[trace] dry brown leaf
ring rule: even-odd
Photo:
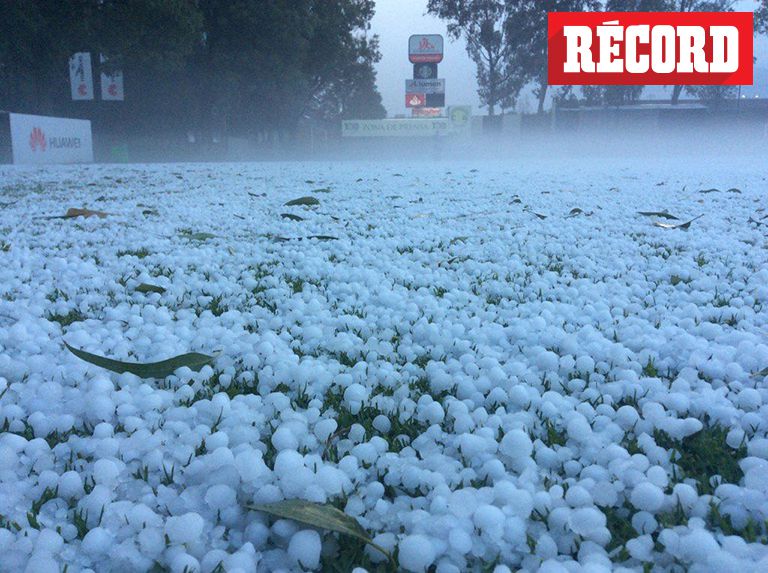
[[[63,218],[71,218],[84,217],[86,218],[94,216],[101,218],[108,217],[109,213],[82,208],[69,208]]]

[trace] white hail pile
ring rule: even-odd
[[[764,217],[766,183],[758,165],[724,163],[577,166],[566,162],[453,165],[285,164],[75,167],[0,171],[0,571],[60,572],[103,571],[241,572],[388,567],[381,552],[344,537],[250,509],[248,505],[296,498],[335,505],[354,518],[409,571],[515,570],[556,572],[628,570],[752,571],[768,567],[765,522],[768,517],[768,394],[762,370],[768,367],[768,245]],[[194,351],[217,356],[198,373],[185,367],[163,380],[116,374],[81,361],[65,349],[63,343],[120,361],[151,362]],[[666,210],[685,220],[704,214],[688,230],[660,228],[636,212]],[[40,219],[82,206],[109,212],[105,218]],[[693,469],[696,455],[719,463],[704,480]],[[320,199],[317,207],[284,207],[285,202],[308,194]],[[142,282],[167,289],[162,294],[136,292]],[[697,435],[722,439],[703,449]]]

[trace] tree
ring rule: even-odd
[[[538,114],[543,112],[548,89],[548,76],[547,53],[548,49],[547,26],[547,12],[563,12],[596,11],[601,7],[600,0],[508,0],[507,4],[510,16],[507,21],[508,33],[513,40],[511,48],[511,64],[519,73],[524,83],[533,83],[535,95],[538,101]]]
[[[686,92],[693,96],[710,107],[715,108],[722,106],[726,100],[734,98],[736,94],[736,86],[728,85],[703,85],[699,86],[686,86]]]
[[[196,0],[74,0],[63,2],[52,2],[48,0],[0,0],[3,16],[0,23],[0,107],[40,114],[93,114],[96,107],[72,106],[69,90],[68,62],[73,52],[91,52],[95,78],[98,83],[99,53],[108,56],[108,67],[125,70],[128,98],[123,106],[130,111],[132,120],[143,118],[150,122],[168,115],[171,110],[183,112],[177,86],[187,58],[200,40],[201,20]]]
[[[632,104],[639,100],[645,86],[639,85],[595,85],[593,86],[582,86],[581,91],[584,98],[587,103],[593,105],[619,106]]]
[[[755,25],[757,33],[763,34],[768,33],[768,0],[761,0],[758,7],[755,11]]]
[[[98,12],[98,0],[73,0],[69,2],[47,2],[43,0],[30,0],[23,2],[12,0],[2,0],[2,17],[0,21],[0,79],[4,86],[1,93],[0,107],[37,113],[54,113],[56,101],[69,94],[67,64],[72,53],[85,49],[95,41],[97,33],[92,25]]]
[[[707,11],[731,11],[734,4],[733,0],[607,0],[606,5],[606,11],[675,11],[684,12]],[[608,105],[623,105],[637,100],[642,92],[643,86],[605,86],[601,88],[596,87],[584,96],[593,101],[598,100]],[[718,105],[725,99],[732,96],[734,90],[716,86],[712,87],[704,86],[674,86],[671,101],[673,105],[677,104],[684,89],[688,93],[713,105]],[[756,12],[756,28],[760,30],[761,16]],[[768,18],[767,0],[762,0],[762,9],[766,10],[766,18]]]
[[[372,64],[378,57],[378,41],[375,37],[371,39],[361,39],[369,45],[358,48],[362,54],[369,54],[347,62],[339,72],[336,78],[314,96],[307,114],[323,121],[334,122],[340,119],[380,119],[386,117],[386,111],[382,104],[382,98],[376,87],[376,73]]]
[[[203,31],[203,19],[196,0],[102,0],[101,5],[101,17],[98,22],[100,40],[99,47],[115,66],[136,72],[140,70],[150,73],[174,72],[184,69],[188,58],[201,43]]]
[[[206,40],[196,62],[199,98],[206,103],[200,106],[204,113],[214,110],[228,119],[228,123],[245,134],[263,131],[293,131],[302,117],[317,116],[328,119],[348,113],[353,100],[359,108],[364,100],[376,108],[375,72],[372,65],[380,58],[376,37],[368,38],[367,34],[374,11],[374,0],[229,0],[200,0],[205,22]],[[384,108],[369,113],[382,113]]]
[[[15,0],[0,0],[0,12],[5,15],[0,20],[0,109],[20,109],[17,102],[30,101],[34,98],[34,75],[33,70],[36,64],[33,50],[43,24],[43,20],[37,5],[32,2],[19,2]]]
[[[125,80],[126,100],[118,106],[112,106],[110,114],[103,114],[102,123],[106,129],[117,126],[139,132],[171,131],[188,128],[192,120],[194,106],[190,105],[192,86],[188,80],[188,61],[199,50],[203,40],[203,17],[197,0],[101,0],[98,18],[92,23],[97,31],[97,41],[91,45],[95,59],[101,52],[107,59],[104,65],[105,71],[122,70]]]
[[[95,129],[112,126],[146,132],[197,128],[213,133],[227,131],[227,125],[245,135],[266,130],[291,131],[302,117],[312,116],[334,120],[352,114],[377,118],[385,114],[376,88],[374,64],[380,58],[376,36],[369,37],[370,21],[374,13],[374,0],[70,0],[62,3],[49,0],[0,0],[0,108],[36,113],[81,115],[95,119]],[[123,70],[126,86],[126,100],[118,105],[70,101],[67,63],[73,52],[91,52],[97,91],[100,71]],[[108,58],[102,66],[99,53]]]
[[[309,80],[300,111],[307,115],[335,121],[343,117],[382,117],[386,114],[375,84],[376,75],[374,64],[379,61],[381,56],[378,49],[378,37],[367,35],[374,12],[375,0],[314,0],[312,10],[314,17],[312,32],[309,36],[306,57],[302,65],[303,73]]]
[[[666,11],[687,12],[704,12],[733,11],[734,0],[665,0],[663,4],[662,9]],[[673,91],[671,99],[672,105],[676,105],[685,86],[678,85],[673,87]]]
[[[612,106],[618,106],[632,104],[639,100],[645,86],[624,85],[610,85],[608,86],[586,86],[582,87],[582,93],[589,102]],[[664,10],[666,0],[608,0],[605,4],[605,12],[635,12],[658,11]]]
[[[503,110],[513,105],[522,86],[519,74],[516,74],[510,59],[510,39],[509,35],[507,2],[500,0],[429,0],[428,7],[429,12],[448,22],[448,33],[452,38],[457,39],[463,36],[467,45],[467,51],[477,67],[478,93],[483,104],[488,107],[489,115],[494,116],[497,105]]]

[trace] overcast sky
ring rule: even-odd
[[[400,114],[406,114],[405,101],[405,78],[412,78],[412,64],[408,62],[407,43],[410,34],[442,34],[446,39],[444,60],[439,66],[439,77],[446,79],[446,105],[472,104],[475,113],[479,112],[479,102],[476,91],[476,67],[467,54],[464,41],[449,41],[445,24],[441,20],[426,14],[427,0],[376,0],[376,14],[372,22],[372,32],[379,35],[382,58],[377,67],[378,76],[377,81],[384,105],[390,117]],[[760,93],[762,97],[768,97],[768,80],[766,66],[768,59],[768,41],[762,37],[755,45],[760,70],[756,73],[756,88],[745,88],[744,93],[751,95],[755,92]],[[535,111],[535,104],[529,94],[522,94],[518,105],[527,111]],[[756,0],[743,0],[737,3],[737,10],[753,10],[756,4]],[[661,88],[646,88],[645,95],[658,98],[661,94]]]

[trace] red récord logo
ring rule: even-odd
[[[550,85],[751,85],[753,81],[753,14],[748,12],[553,12],[548,14],[548,77]]]

